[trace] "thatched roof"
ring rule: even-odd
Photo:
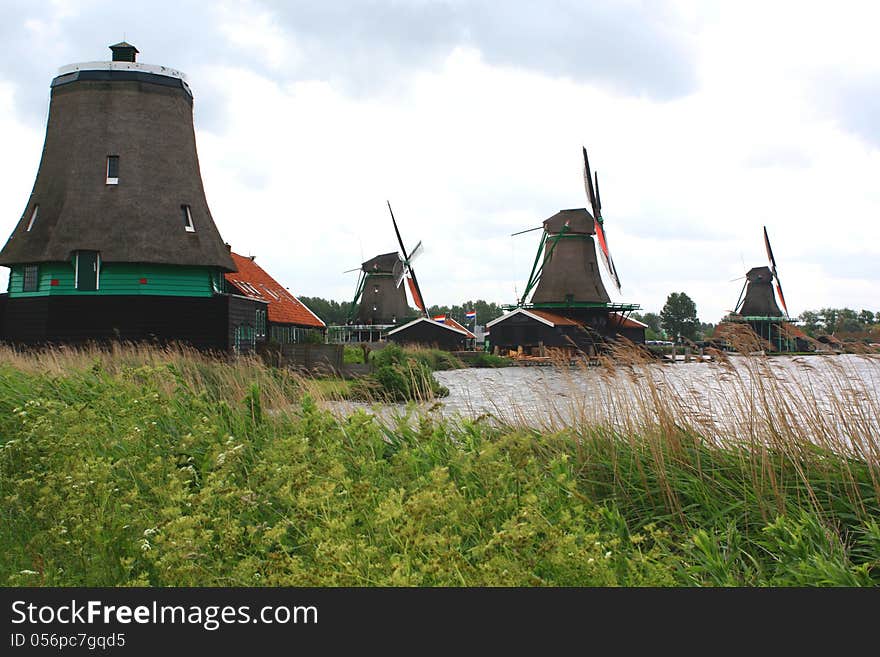
[[[88,70],[58,77],[53,83],[44,148],[34,187],[20,220],[0,254],[0,264],[7,265],[69,260],[74,250],[99,250],[103,262],[128,262],[210,266],[233,272],[235,267],[213,221],[204,192],[197,155],[190,93],[178,78],[136,71],[101,70],[97,79],[89,79]],[[107,184],[107,157],[119,156],[118,184]],[[189,206],[194,232],[186,231],[182,206]],[[27,230],[36,205],[40,207],[31,231]]]
[[[611,301],[602,281],[598,265],[595,245],[592,235],[595,231],[592,216],[584,209],[563,210],[544,222],[547,233],[544,256],[543,268],[539,282],[531,299],[532,303],[563,302],[581,302],[606,303]],[[567,220],[570,228],[565,234],[576,234],[581,237],[556,239],[554,233],[558,234]]]

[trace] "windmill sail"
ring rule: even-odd
[[[407,281],[413,301],[417,308],[427,315],[425,307],[413,278],[407,277]]]
[[[780,302],[787,317],[788,316],[788,312],[777,270],[775,259],[773,255],[766,226],[764,228],[764,237],[765,245],[769,261],[770,261],[772,273],[775,280],[776,289],[779,297]]]
[[[598,186],[598,179],[596,175],[595,188],[590,168],[586,149],[582,146],[584,161],[584,177],[586,193],[595,219],[595,227],[598,245],[601,258],[618,291],[621,292],[621,284],[608,248],[607,239],[604,229]]]
[[[401,251],[401,255],[407,276],[407,281],[412,295],[413,301],[417,308],[422,311],[423,315],[428,316],[426,311],[415,272],[411,264],[413,259],[421,252],[421,242],[408,254],[404,244],[393,213],[390,205],[390,201],[386,201]]]

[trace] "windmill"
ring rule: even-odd
[[[735,307],[734,313],[744,317],[755,317],[788,318],[788,312],[778,274],[777,266],[771,247],[766,227],[764,227],[764,240],[770,266],[755,267],[746,272],[746,280],[741,291],[739,299]],[[773,286],[774,279],[777,294],[783,310],[778,307],[774,293]]]
[[[789,316],[779,277],[777,265],[770,243],[766,226],[763,230],[765,248],[770,266],[752,267],[745,275],[746,279],[733,312],[728,315],[724,321],[736,324],[747,324],[756,335],[765,341],[765,345],[774,351],[802,351],[810,348],[805,335],[790,323]]]
[[[595,354],[604,348],[606,341],[622,336],[634,342],[644,342],[645,325],[627,317],[628,313],[639,308],[638,304],[612,303],[603,282],[598,261],[600,257],[614,285],[620,291],[620,280],[609,251],[602,214],[597,175],[592,174],[586,149],[582,146],[584,183],[589,207],[562,210],[542,222],[541,226],[512,234],[517,235],[536,230],[543,230],[530,275],[516,306],[506,306],[507,314],[487,324],[495,345],[507,349],[531,349],[540,354],[545,347],[575,347],[579,352]]]
[[[414,302],[423,315],[427,315],[413,267],[412,262],[424,251],[420,241],[409,253],[405,247],[389,202],[388,206],[396,236],[401,250],[378,255],[362,263],[360,267],[343,272],[361,271],[359,277],[349,316],[349,323],[366,326],[389,326],[397,324],[400,320],[410,315],[410,311],[402,283],[406,278]]]
[[[610,299],[601,278],[598,268],[597,254],[601,259],[616,288],[620,291],[620,280],[610,255],[602,216],[597,174],[594,180],[590,167],[586,149],[582,147],[584,162],[584,183],[590,210],[583,208],[563,210],[543,222],[542,226],[512,234],[517,235],[543,228],[543,234],[530,276],[518,304],[522,307],[533,291],[531,302],[535,304],[548,303],[609,303]]]

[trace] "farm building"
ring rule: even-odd
[[[456,351],[473,349],[476,338],[473,333],[451,318],[447,317],[442,320],[431,319],[424,317],[420,317],[412,321],[388,332],[387,340],[401,344],[410,344],[430,346],[451,351]]]
[[[259,342],[272,341],[281,344],[297,343],[316,338],[321,342],[327,325],[304,304],[273,278],[257,264],[254,257],[246,257],[232,252],[231,256],[236,268],[236,272],[226,272],[225,277],[228,291],[254,301],[266,304],[266,308],[258,310],[255,327],[243,327],[238,338],[241,343],[249,342],[252,346]]]

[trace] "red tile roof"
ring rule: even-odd
[[[231,256],[238,271],[224,274],[226,279],[241,295],[254,299],[268,302],[268,322],[280,324],[290,324],[306,327],[324,328],[326,324],[294,296],[276,281],[250,258],[239,255],[233,252]]]

